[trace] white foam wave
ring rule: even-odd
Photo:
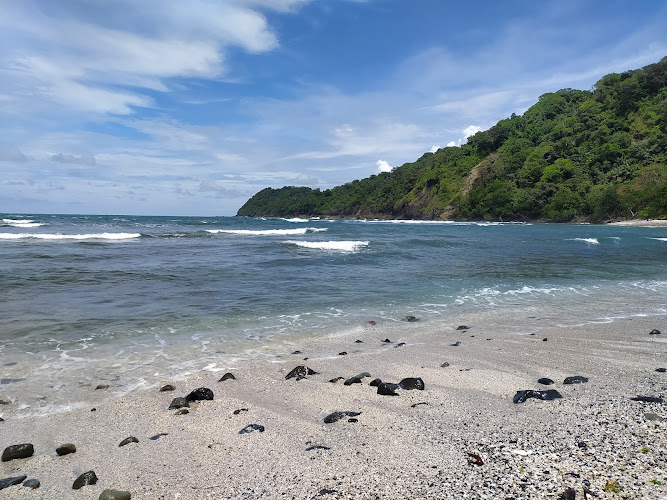
[[[567,239],[567,241],[581,241],[586,243],[590,245],[595,245],[599,244],[599,240],[596,238],[569,238],[571,239]]]
[[[282,229],[260,230],[241,230],[217,229],[205,230],[208,232],[214,234],[221,233],[243,235],[260,236],[281,235],[279,236],[292,235],[302,235],[308,233],[324,232],[328,230],[327,228],[300,228],[298,229]]]
[[[360,250],[360,249],[369,245],[369,241],[333,241],[311,242],[288,240],[283,243],[294,245],[305,248],[331,251],[354,252]]]
[[[300,223],[309,222],[309,219],[301,218],[284,218],[285,221],[295,223]]]
[[[667,241],[667,238],[653,237],[651,238],[650,239],[662,241]]]
[[[481,227],[509,225],[519,224],[524,225],[524,222],[500,222],[496,221],[490,222],[466,221],[442,220],[423,220],[401,219],[382,220],[378,219],[364,219],[359,222],[372,223],[410,224],[415,225],[444,225],[467,226],[477,226]]]
[[[1,220],[5,223],[10,224],[24,224],[36,222],[34,220],[26,219],[16,219],[4,218]]]
[[[111,240],[115,241],[132,239],[141,237],[141,233],[104,233],[82,234],[60,234],[38,233],[19,234],[15,233],[0,233],[0,240],[17,240],[26,239],[49,240]]]
[[[30,228],[39,227],[45,225],[45,223],[15,223],[7,222],[6,225],[8,226],[20,228]]]

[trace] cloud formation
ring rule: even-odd
[[[56,162],[63,163],[80,165],[87,166],[95,166],[96,162],[95,156],[87,154],[77,156],[69,154],[57,154],[51,156],[51,160]]]
[[[382,160],[378,160],[376,163],[377,170],[379,173],[386,172],[390,172],[392,171],[392,167],[386,161]]]

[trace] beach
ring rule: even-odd
[[[249,361],[230,370],[236,378],[218,382],[224,372],[200,372],[173,383],[175,391],[159,392],[160,384],[117,397],[107,389],[90,390],[89,406],[52,415],[13,418],[15,403],[5,405],[0,448],[19,443],[33,443],[34,456],[0,463],[0,478],[25,475],[42,483],[37,491],[18,485],[2,489],[2,498],[97,498],[104,489],[129,491],[134,499],[273,498],[562,498],[629,498],[658,499],[667,497],[667,413],[663,402],[633,401],[638,396],[665,398],[667,374],[655,370],[667,367],[666,316],[642,316],[568,327],[549,325],[535,333],[535,327],[493,311],[450,322],[412,322],[365,324],[362,331],[277,345],[275,357]],[[396,389],[398,396],[379,395],[369,382],[375,378],[396,383],[407,377],[420,377],[425,390]],[[202,386],[213,390],[214,399],[190,403],[187,415],[168,409],[172,399]],[[516,391],[555,389],[563,398],[513,403]],[[79,474],[93,469],[99,481],[74,492],[71,485]],[[318,372],[300,380],[284,377],[299,364]],[[64,443],[74,443],[77,452],[59,457],[54,450]],[[330,379],[352,377],[366,371],[370,376],[350,385]],[[330,424],[323,421],[332,412],[356,412]],[[565,377],[587,377],[586,383],[563,384]],[[119,442],[132,435],[139,441],[119,448]],[[549,387],[536,381],[543,376],[555,381]],[[264,429],[238,433],[252,423]],[[577,496],[566,497],[569,487]]]

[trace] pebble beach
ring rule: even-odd
[[[508,498],[618,498],[659,499],[667,497],[667,414],[664,401],[667,391],[667,327],[664,316],[624,318],[605,323],[566,327],[551,326],[531,335],[514,319],[491,312],[466,319],[465,323],[420,323],[419,319],[389,324],[369,322],[360,333],[274,346],[277,354],[269,360],[254,360],[230,369],[234,377],[222,377],[223,373],[201,372],[179,381],[163,380],[175,390],[160,392],[162,384],[116,397],[112,388],[90,389],[89,406],[48,416],[18,417],[15,401],[3,406],[4,421],[0,422],[0,448],[29,442],[35,447],[32,456],[0,463],[0,479],[25,476],[40,481],[38,490],[18,484],[2,489],[0,497],[8,499],[100,498],[104,490],[126,491],[135,499],[276,498]],[[406,378],[421,378],[424,390],[396,388],[394,397],[380,394],[370,382],[376,378],[395,384]],[[190,402],[187,408],[169,409],[174,398],[185,396],[197,388],[209,388],[214,399]],[[561,396],[547,401],[534,396],[515,403],[517,391],[556,391]],[[72,490],[76,477],[92,469],[98,482]],[[300,365],[316,374],[286,379],[289,372]],[[59,457],[55,449],[66,443],[74,444],[76,451]],[[330,424],[323,421],[334,412],[350,412]],[[563,384],[567,377],[577,377],[579,383]],[[128,436],[137,440],[119,447]],[[538,383],[548,377],[554,384]]]

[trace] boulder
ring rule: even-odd
[[[76,452],[76,447],[74,444],[70,443],[66,443],[56,448],[56,453],[60,456],[62,456]]]
[[[205,387],[201,387],[194,390],[188,394],[185,398],[188,402],[196,401],[209,400],[213,400],[214,396],[213,391]]]
[[[94,471],[91,470],[82,474],[75,480],[73,484],[72,489],[79,489],[85,486],[89,485],[93,485],[97,483],[98,479]]]
[[[34,448],[32,444],[28,443],[23,443],[25,444],[20,444],[8,446],[3,452],[1,460],[3,462],[19,459],[31,457],[34,453]]]
[[[24,475],[22,476],[10,477],[8,478],[0,479],[0,490],[1,490],[10,486],[21,484],[21,483],[28,477]]]

